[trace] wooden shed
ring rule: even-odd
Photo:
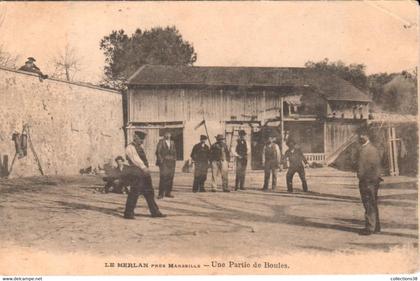
[[[265,129],[275,130],[279,134],[278,141],[284,151],[286,138],[293,138],[300,146],[310,162],[327,163],[352,136],[359,125],[367,121],[370,101],[369,97],[348,82],[332,74],[308,68],[240,67],[203,67],[181,66],[145,65],[133,74],[128,81],[127,102],[127,141],[130,142],[137,129],[149,132],[145,144],[150,161],[154,163],[156,145],[164,129],[170,129],[178,151],[178,161],[188,160],[193,145],[198,142],[200,134],[205,134],[203,126],[196,128],[204,118],[213,143],[215,134],[225,134],[229,146],[236,137],[238,130],[245,129],[251,150],[251,160],[248,168],[260,169],[261,149],[265,141]]]

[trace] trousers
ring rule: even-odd
[[[160,175],[159,188],[159,195],[161,196],[170,195],[172,191],[173,186],[173,182],[175,171],[176,162],[173,160],[166,160],[159,164]]]
[[[194,178],[193,185],[193,192],[202,191],[204,191],[205,190],[204,185],[207,178],[208,164],[207,162],[201,163],[203,162],[195,162]]]
[[[372,232],[379,232],[380,230],[379,210],[378,209],[377,201],[379,186],[379,182],[370,182],[366,180],[359,180],[359,189],[362,201],[365,211],[365,227]]]
[[[245,179],[247,163],[247,159],[241,158],[243,159],[237,159],[236,162],[236,172],[235,189],[241,188],[239,189],[244,189]]]
[[[275,164],[266,163],[264,169],[264,183],[263,188],[264,190],[268,190],[270,176],[272,176],[272,188],[273,190],[276,189],[277,183],[277,174],[279,170],[278,166],[279,165]]]

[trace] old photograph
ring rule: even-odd
[[[352,274],[415,274],[418,270],[418,73],[418,4],[413,1],[351,1],[207,2],[203,1],[157,2],[0,2],[0,276],[93,275],[263,275]]]

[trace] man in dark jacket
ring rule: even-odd
[[[47,79],[48,77],[48,75],[43,74],[40,69],[36,66],[34,62],[36,61],[35,58],[31,57],[29,57],[23,66],[19,68],[19,70],[27,72],[30,72],[38,74],[40,78],[40,80],[43,79]]]
[[[139,195],[142,193],[146,200],[152,217],[166,217],[160,211],[154,199],[154,191],[147,158],[143,148],[143,141],[146,136],[146,132],[137,132],[134,136],[132,143],[128,144],[125,151],[130,166],[124,166],[121,173],[123,180],[128,182],[130,186],[130,191],[128,194],[124,214],[124,218],[129,219],[134,219],[134,210],[136,206]]]
[[[295,147],[296,143],[290,139],[286,145],[290,148],[286,152],[284,156],[284,160],[289,162],[287,174],[286,173],[287,191],[289,192],[293,192],[293,175],[297,172],[301,180],[302,184],[302,188],[304,192],[308,192],[308,188],[305,176],[305,171],[303,163],[308,167],[308,162],[300,149]]]
[[[212,188],[212,192],[215,192],[217,187],[216,179],[219,174],[221,175],[223,192],[230,192],[228,185],[228,164],[230,160],[230,153],[228,148],[225,142],[225,137],[220,134],[216,136],[216,143],[213,144],[210,151],[213,173],[215,173],[213,177]]]
[[[206,192],[204,185],[207,178],[207,174],[209,166],[210,156],[210,147],[206,144],[207,136],[201,134],[200,138],[200,142],[193,147],[191,154],[191,158],[195,166],[194,171],[194,179],[192,191],[195,192]]]
[[[380,158],[377,150],[370,142],[367,129],[361,128],[358,133],[359,135],[359,141],[361,145],[358,156],[357,167],[357,176],[359,180],[359,189],[365,212],[365,228],[361,230],[360,235],[369,235],[373,233],[380,233],[380,227],[379,212],[377,204],[377,200],[379,185],[381,180],[380,175]]]
[[[173,198],[174,196],[171,194],[173,186],[173,181],[175,172],[176,162],[176,150],[174,142],[171,139],[171,134],[168,130],[164,134],[164,138],[159,141],[157,145],[156,154],[157,159],[156,163],[159,167],[160,174],[159,191],[158,199],[162,199],[165,197]]]
[[[237,141],[237,144],[234,151],[236,158],[236,170],[235,191],[239,189],[244,190],[245,177],[248,160],[248,148],[247,143],[245,139],[246,133],[244,130],[240,130],[239,133],[239,137]]]
[[[268,191],[270,176],[271,174],[272,180],[272,190],[275,191],[277,184],[277,175],[280,168],[281,160],[281,151],[278,145],[274,142],[276,139],[274,133],[270,133],[268,140],[263,149],[262,158],[262,163],[264,167],[264,184],[262,190],[264,191]]]

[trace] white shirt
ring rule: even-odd
[[[170,143],[171,145],[171,141],[169,140],[165,140],[166,144],[167,144],[168,148],[171,148]]]
[[[147,168],[143,161],[140,158],[137,152],[135,147],[131,144],[129,144],[126,148],[125,152],[127,156],[135,166],[139,167],[142,171],[143,170]]]

